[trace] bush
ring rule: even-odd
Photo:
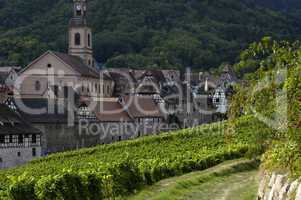
[[[38,199],[49,200],[57,199],[72,200],[82,200],[89,199],[89,193],[87,181],[85,176],[82,176],[71,171],[66,171],[61,174],[53,176],[49,176],[41,178],[37,183],[36,188],[36,193],[38,197]]]
[[[142,186],[143,182],[143,179],[141,175],[138,167],[131,161],[127,159],[127,160],[122,161],[117,163],[114,163],[108,170],[108,171],[112,178],[113,190],[114,195],[115,197],[132,193],[135,189],[137,189]]]

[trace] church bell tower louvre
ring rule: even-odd
[[[92,32],[90,27],[88,26],[87,21],[86,14],[87,16],[87,0],[73,0],[73,16],[70,21],[69,24],[69,32],[68,36],[69,40],[69,55],[76,56],[80,57],[84,62],[87,66],[94,67],[93,51],[92,42]]]

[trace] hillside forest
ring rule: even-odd
[[[274,38],[292,41],[301,37],[299,14],[300,4],[298,0],[283,1],[279,0],[274,1],[266,0],[262,1],[250,0],[177,0],[171,1],[165,0],[89,0],[88,16],[89,24],[93,29],[94,55],[99,64],[109,67],[154,68],[170,68],[183,69],[190,66],[193,70],[206,70],[219,67],[222,63],[227,62],[232,64],[238,61],[239,52],[248,46],[250,42],[258,41],[265,36],[270,36]],[[72,14],[72,1],[60,0],[1,0],[0,5],[0,65],[16,65],[24,66],[48,49],[63,52],[67,52],[67,39],[68,21]]]

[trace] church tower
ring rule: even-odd
[[[92,46],[92,32],[90,28],[88,26],[86,17],[87,7],[87,0],[73,0],[73,16],[70,21],[69,24],[69,54],[71,55],[80,57],[84,62],[87,66],[94,67],[93,51]]]

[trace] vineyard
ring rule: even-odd
[[[179,175],[193,171],[206,169],[216,165],[224,161],[242,157],[246,155],[251,156],[255,156],[263,152],[265,144],[258,141],[256,133],[263,134],[267,137],[272,137],[270,129],[252,117],[246,116],[237,120],[229,126],[227,122],[206,125],[190,129],[182,130],[171,133],[166,133],[159,136],[151,136],[135,140],[122,142],[108,145],[103,145],[92,148],[75,151],[56,154],[34,161],[27,165],[15,169],[0,171],[0,195],[1,199],[20,199],[24,200],[28,199],[76,199],[80,200],[87,199],[113,199],[119,196],[124,196],[132,193],[147,185],[150,185],[162,179]]]

